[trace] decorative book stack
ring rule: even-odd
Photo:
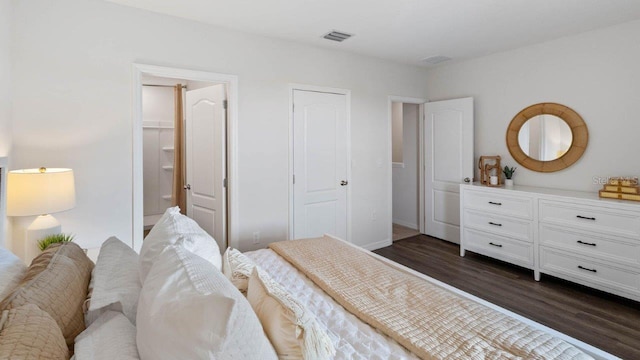
[[[640,186],[638,186],[638,178],[619,177],[615,178],[610,178],[607,184],[604,185],[602,190],[599,191],[599,196],[603,198],[609,198],[625,200],[640,201]]]

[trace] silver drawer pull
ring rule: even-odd
[[[488,224],[495,226],[497,226],[501,227],[503,225],[501,224],[492,222],[488,222]]]
[[[596,269],[592,269],[584,267],[580,265],[578,265],[578,268],[582,270],[590,271],[591,272],[596,273],[597,271]]]
[[[579,215],[575,216],[580,219],[590,220],[594,221],[597,219],[594,217],[588,217]]]
[[[504,246],[500,244],[496,244],[492,242],[490,242],[489,245],[490,245],[501,248],[502,247]]]
[[[580,240],[579,240],[576,242],[583,245],[594,246],[594,247],[598,245],[596,243],[592,243],[584,242]]]
[[[494,205],[496,205],[501,206],[502,204],[503,203],[490,201],[487,203]]]

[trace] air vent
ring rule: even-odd
[[[323,35],[324,40],[325,39],[326,39],[334,41],[341,42],[353,36],[353,34],[349,34],[344,32],[336,31],[335,30]]]
[[[422,63],[423,62],[430,65],[434,65],[451,60],[451,58],[446,56],[433,56],[429,57],[422,59]]]

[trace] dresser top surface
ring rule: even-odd
[[[624,200],[600,198],[597,192],[592,192],[568,190],[519,185],[515,185],[511,187],[507,187],[503,185],[494,187],[483,185],[479,183],[473,183],[471,184],[461,184],[461,186],[466,188],[493,191],[533,194],[544,197],[545,196],[553,196],[596,201],[602,204],[612,204],[619,205],[623,207],[630,207],[636,210],[640,209],[640,202]]]

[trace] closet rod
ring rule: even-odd
[[[174,88],[174,86],[172,85],[163,85],[147,84],[142,84],[142,86],[157,87],[165,87]],[[183,85],[182,88],[186,89],[187,87],[187,85]]]

